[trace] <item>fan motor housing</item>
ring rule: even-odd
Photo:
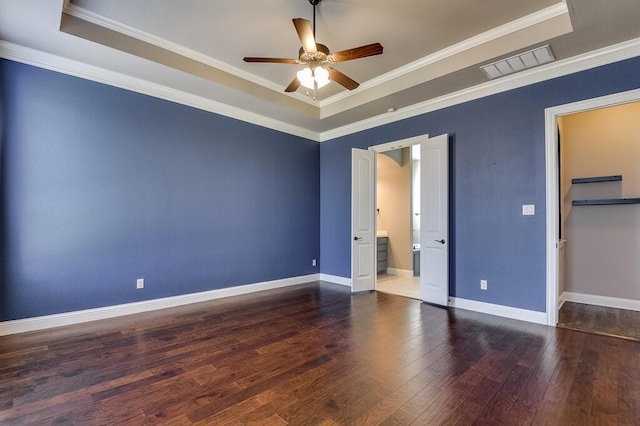
[[[323,62],[328,61],[328,57],[330,53],[330,51],[328,47],[320,43],[316,43],[316,52],[308,52],[301,48],[300,47],[299,54],[299,58],[300,62],[306,63],[311,62]]]

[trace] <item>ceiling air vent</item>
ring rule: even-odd
[[[540,47],[490,64],[488,64],[480,67],[490,79],[493,79],[551,62],[555,60],[553,54],[548,45]]]

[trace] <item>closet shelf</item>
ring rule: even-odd
[[[610,176],[587,177],[583,178],[576,178],[572,179],[572,184],[577,184],[592,183],[601,182],[622,181],[622,175],[612,175]]]
[[[619,199],[603,199],[581,200],[574,200],[572,203],[573,206],[602,205],[610,205],[633,204],[640,204],[640,198],[621,198]]]

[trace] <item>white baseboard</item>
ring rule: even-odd
[[[15,334],[52,328],[140,313],[228,297],[307,283],[319,280],[341,285],[351,287],[351,279],[327,274],[313,274],[302,276],[202,292],[111,306],[30,318],[0,322],[0,336]],[[546,313],[452,297],[448,306],[452,307],[540,324],[547,324],[547,317]],[[613,298],[578,294],[565,292],[561,297],[565,300],[627,309],[640,310],[640,301]],[[613,301],[618,301],[614,306]]]
[[[566,299],[565,301],[564,299],[559,301],[557,310],[559,311],[563,306],[566,301]]]
[[[567,300],[566,299],[566,294],[564,291],[558,298],[558,305],[557,310],[559,311]]]
[[[139,313],[228,297],[312,282],[320,280],[320,274],[312,274],[310,275],[294,277],[278,280],[257,283],[182,295],[144,301],[104,307],[44,316],[0,322],[0,336],[34,331],[110,318]]]
[[[407,270],[392,268],[387,268],[387,274],[395,275],[400,276],[409,277],[413,276],[413,271],[411,270]]]
[[[570,292],[564,292],[561,297],[562,300],[566,302],[573,302],[599,306],[603,306],[621,309],[640,311],[640,300],[618,298],[605,296],[594,295]]]
[[[351,287],[351,279],[349,278],[326,274],[320,274],[320,280],[328,282],[345,286]]]
[[[451,297],[449,302],[449,306],[456,308],[464,309],[496,316],[508,318],[540,324],[547,325],[547,314],[543,312],[534,311],[477,301],[459,298]]]

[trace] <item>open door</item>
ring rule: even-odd
[[[376,230],[375,217],[375,152],[353,148],[352,153],[352,232],[351,240],[352,246],[351,254],[352,275],[352,292],[374,291],[376,270],[375,247]]]
[[[448,135],[444,134],[421,142],[421,166],[420,170],[421,190],[421,226],[420,287],[421,299],[427,303],[443,306],[448,306],[449,294],[449,172],[449,150]]]

